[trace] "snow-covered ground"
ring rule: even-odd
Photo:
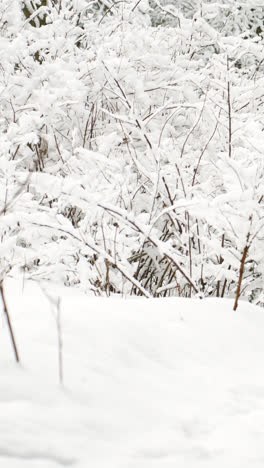
[[[61,290],[61,320],[63,347],[64,386],[59,385],[56,312],[38,286],[27,283],[22,291],[22,284],[9,281],[6,285],[6,295],[22,362],[20,366],[15,364],[5,319],[1,314],[0,344],[0,468],[53,468],[61,466],[72,466],[82,468],[264,468],[264,311],[241,302],[238,311],[234,312],[230,300],[138,299],[129,300],[88,298],[68,289]]]

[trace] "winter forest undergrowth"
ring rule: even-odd
[[[259,0],[180,1],[136,0],[113,1],[63,0],[1,0],[0,8],[0,279],[20,276],[37,281],[45,280],[76,287],[85,293],[101,296],[114,294],[153,297],[178,296],[200,296],[233,297],[235,309],[239,296],[257,304],[263,304],[264,250],[263,245],[264,209],[263,187],[264,165],[264,87],[264,8]]]

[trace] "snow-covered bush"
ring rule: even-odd
[[[12,268],[13,274],[24,274],[37,280],[47,279],[73,285],[96,294],[143,294],[147,296],[182,295],[232,295],[241,294],[257,301],[262,289],[263,273],[262,237],[263,205],[262,185],[263,111],[262,83],[263,43],[259,32],[254,36],[250,20],[244,22],[241,31],[227,30],[227,1],[214,16],[211,2],[190,2],[194,14],[174,4],[154,2],[161,12],[176,20],[169,26],[154,26],[152,2],[90,2],[83,0],[63,2],[30,2],[31,16],[25,13],[18,0],[0,5],[3,26],[0,35],[0,119],[1,267],[3,273]],[[261,9],[253,6],[253,18]]]

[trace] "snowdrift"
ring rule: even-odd
[[[88,298],[68,289],[47,292],[55,298],[61,297],[61,328],[63,364],[63,385],[59,385],[58,358],[58,339],[56,323],[56,309],[37,285],[29,283],[23,285],[11,281],[6,284],[6,295],[21,359],[21,365],[15,364],[5,319],[1,314],[0,343],[0,466],[4,468],[53,468],[61,466],[73,466],[77,468],[184,468],[242,468],[263,467],[264,461],[264,311],[242,302],[235,313],[232,309],[233,303],[228,300],[146,299]]]

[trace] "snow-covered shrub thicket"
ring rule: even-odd
[[[261,245],[263,233],[263,68],[264,50],[262,36],[247,19],[246,10],[241,11],[241,30],[236,29],[226,13],[229,2],[218,2],[217,16],[211,2],[187,2],[195,11],[191,14],[173,4],[146,1],[90,2],[85,0],[30,2],[30,15],[25,13],[19,0],[3,0],[0,6],[1,27],[0,38],[0,188],[1,271],[3,275],[10,271],[38,280],[62,281],[96,294],[143,294],[147,296],[183,295],[241,295],[261,302],[264,260]],[[172,18],[169,26],[155,25],[156,9]],[[260,18],[262,11],[254,2],[247,2]]]

